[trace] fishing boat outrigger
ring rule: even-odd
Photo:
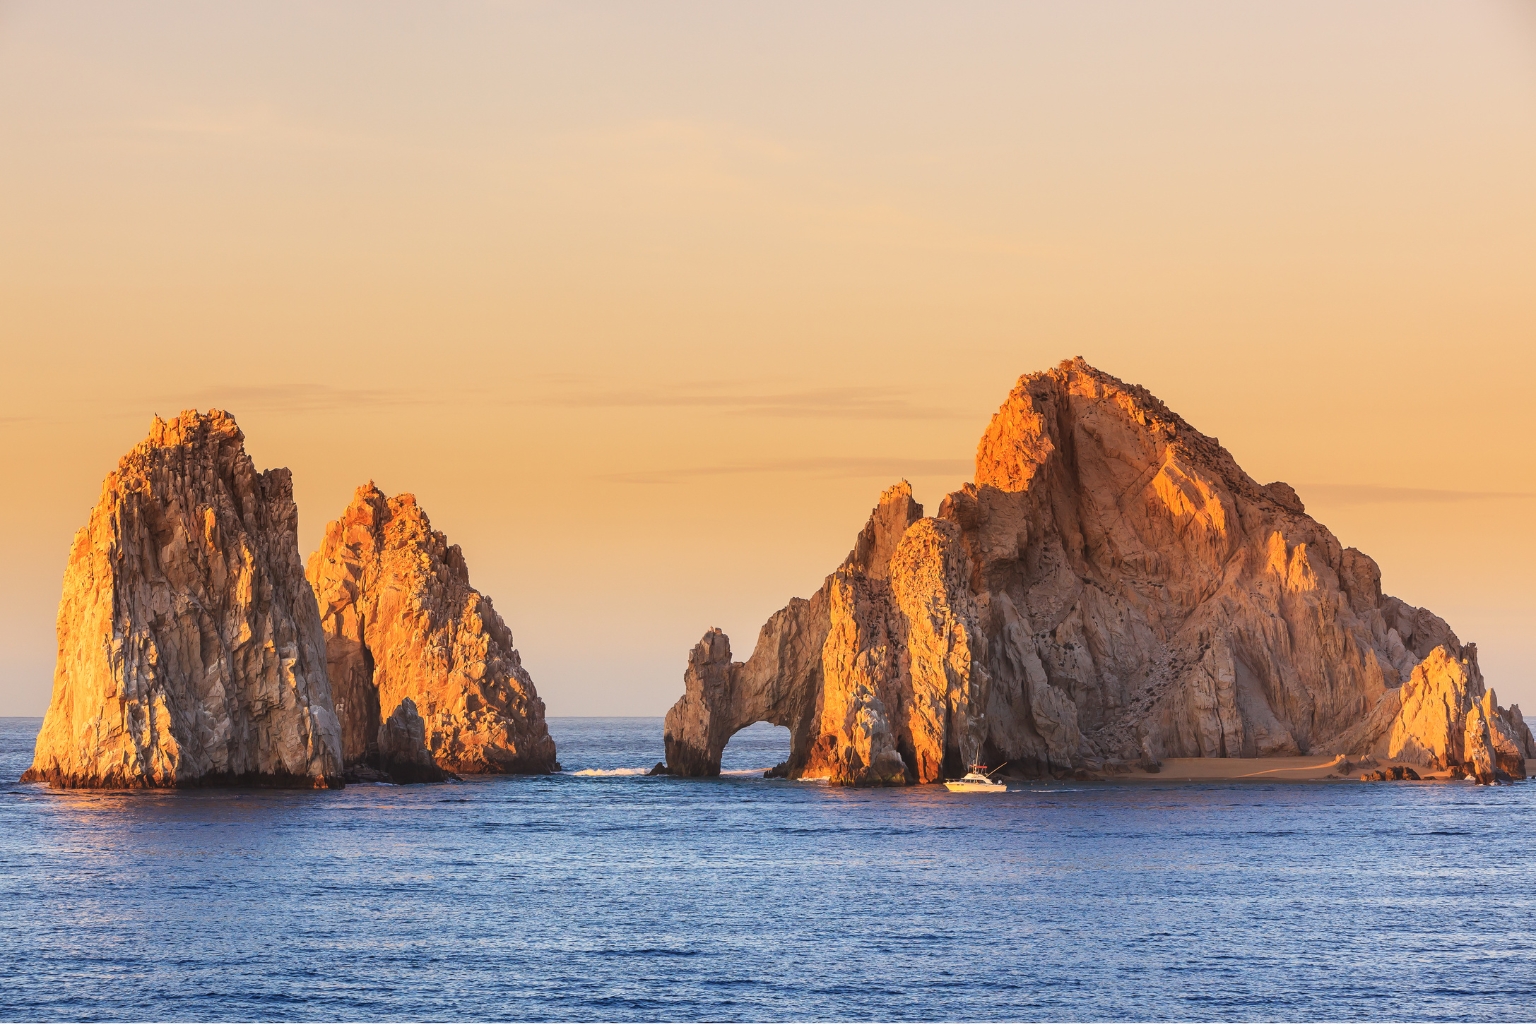
[[[992,779],[991,775],[1001,770],[1002,765],[989,773],[984,765],[978,763],[971,766],[971,771],[959,780],[945,780],[944,785],[950,792],[1006,792],[1007,788],[1006,784]]]

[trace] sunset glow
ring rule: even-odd
[[[10,484],[0,514],[0,715],[42,715],[51,689],[56,604],[69,547],[118,457],[144,437],[152,416],[219,407],[237,416],[256,466],[292,468],[306,558],[361,484],[415,494],[504,616],[551,715],[660,714],[678,696],[687,651],[710,625],[723,627],[743,657],[765,618],[837,565],[884,487],[906,477],[928,512],[972,474],[976,441],[1018,377],[1075,355],[1149,389],[1229,450],[1258,481],[1289,481],[1315,517],[1380,563],[1386,590],[1442,614],[1478,652],[1499,700],[1536,704],[1536,448],[1536,189],[1536,15],[1510,2],[1095,5],[740,5],[0,4],[0,472]]]

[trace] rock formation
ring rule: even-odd
[[[377,735],[377,759],[379,766],[395,783],[403,784],[444,781],[445,773],[436,763],[426,745],[426,727],[412,699],[408,697],[403,699],[393,713],[380,726]]]
[[[787,775],[861,784],[933,781],[975,758],[1031,775],[1174,757],[1242,757],[1339,752],[1483,767],[1521,777],[1535,750],[1518,708],[1501,709],[1483,685],[1473,644],[1462,644],[1442,619],[1381,593],[1379,568],[1310,517],[1292,487],[1250,479],[1218,441],[1195,430],[1144,389],[1124,383],[1078,360],[1021,378],[980,439],[974,482],[944,498],[937,518],[925,518],[904,483],[886,492],[847,559],[808,601],[796,599],[767,622],[749,661],[733,664],[725,635],[712,630],[690,655],[684,695],[666,716],[666,746],[669,771],[689,775],[716,774],[723,745],[736,730],[760,720],[792,730]]]
[[[472,587],[461,551],[435,530],[411,494],[388,498],[371,483],[359,489],[342,517],[328,525],[321,548],[311,556],[306,573],[319,603],[346,764],[368,763],[392,756],[380,727],[395,723],[408,732],[411,717],[421,720],[425,746],[436,766],[455,773],[541,773],[556,769],[555,747],[544,722],[544,708],[514,646],[512,635],[487,598]],[[407,703],[413,710],[396,718]]]
[[[325,647],[312,592],[303,574],[296,541],[297,513],[286,468],[258,473],[243,448],[243,435],[230,415],[214,409],[205,415],[190,410],[168,423],[155,418],[148,438],[125,456],[104,483],[100,500],[72,544],[57,621],[58,653],[52,698],[25,779],[69,787],[162,787],[225,784],[312,786],[339,785],[342,749],[325,670]]]

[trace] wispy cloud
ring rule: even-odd
[[[914,476],[969,476],[973,467],[968,459],[908,459],[884,457],[821,457],[783,460],[769,460],[600,475],[598,479],[624,484],[675,484],[702,478],[780,474],[807,476],[820,479],[845,478],[882,478],[890,480]]]
[[[916,401],[904,390],[875,386],[859,386],[757,390],[730,382],[693,382],[657,388],[606,388],[570,391],[534,399],[530,403],[581,408],[685,408],[709,410],[735,416],[846,419],[950,419],[965,415],[953,410]]]
[[[348,388],[312,383],[207,386],[189,392],[238,413],[242,410],[296,413],[343,411],[389,407],[443,405],[471,401],[485,406],[510,405],[582,409],[665,409],[696,410],[729,416],[858,420],[934,420],[964,416],[954,410],[917,401],[904,390],[875,386],[757,389],[734,382],[703,382],[655,386],[552,387],[542,393],[536,388],[513,399],[502,394],[472,389],[437,391],[379,388]],[[158,399],[165,408],[187,401],[183,395],[172,401]]]
[[[1536,492],[1514,492],[1436,489],[1369,485],[1314,485],[1298,485],[1296,489],[1305,502],[1315,499],[1343,504],[1399,504],[1450,503],[1484,501],[1523,501],[1536,500]]]
[[[443,403],[449,400],[443,396],[399,389],[375,388],[340,388],[322,384],[293,383],[277,385],[231,385],[209,386],[193,390],[191,394],[208,399],[203,405],[227,410],[238,415],[243,411],[298,413],[342,411]],[[164,416],[167,410],[180,412],[187,400],[184,395],[169,399],[154,400]]]
[[[338,386],[311,382],[245,384],[209,382],[183,390],[135,399],[132,409],[96,408],[98,416],[173,415],[185,409],[223,408],[237,415],[248,411],[298,414],[363,411],[388,408],[461,406],[467,403],[482,407],[514,406],[592,410],[611,409],[691,410],[720,416],[846,420],[940,420],[964,418],[972,414],[918,400],[907,390],[884,386],[768,387],[736,381],[698,381],[656,385],[623,386],[556,375],[526,379],[517,395],[490,388],[440,387],[407,388]],[[55,419],[49,416],[0,416],[0,424]]]

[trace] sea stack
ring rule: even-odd
[[[388,498],[371,483],[359,488],[343,516],[328,525],[322,545],[310,558],[306,572],[318,600],[346,765],[407,763],[412,757],[400,748],[409,734],[419,735],[433,764],[452,773],[542,773],[557,770],[555,745],[546,728],[543,703],[515,648],[511,633],[486,596],[472,587],[462,551],[434,529],[412,494]]]
[[[325,670],[325,641],[297,548],[297,513],[288,469],[257,472],[243,448],[243,435],[230,414],[212,409],[206,415],[191,410],[168,422],[155,417],[148,438],[125,456],[104,483],[100,499],[72,544],[57,621],[58,653],[52,698],[24,781],[46,781],[61,787],[177,787],[224,784],[317,787],[339,784],[342,762],[340,735]]]
[[[1377,564],[1310,517],[1291,486],[1254,482],[1216,440],[1201,434],[1152,395],[1077,360],[1020,379],[978,444],[975,481],[944,498],[936,518],[926,518],[904,483],[885,492],[848,558],[809,600],[796,599],[765,624],[750,660],[735,664],[725,635],[712,630],[690,655],[683,695],[666,718],[667,768],[682,775],[713,775],[731,734],[763,719],[791,729],[791,753],[784,774],[853,784],[924,783],[959,773],[970,758],[1032,776],[1178,757],[1230,757],[1336,753],[1412,759],[1488,779],[1523,776],[1536,745],[1517,707],[1500,708],[1478,671],[1476,651],[1437,616],[1382,593]]]

